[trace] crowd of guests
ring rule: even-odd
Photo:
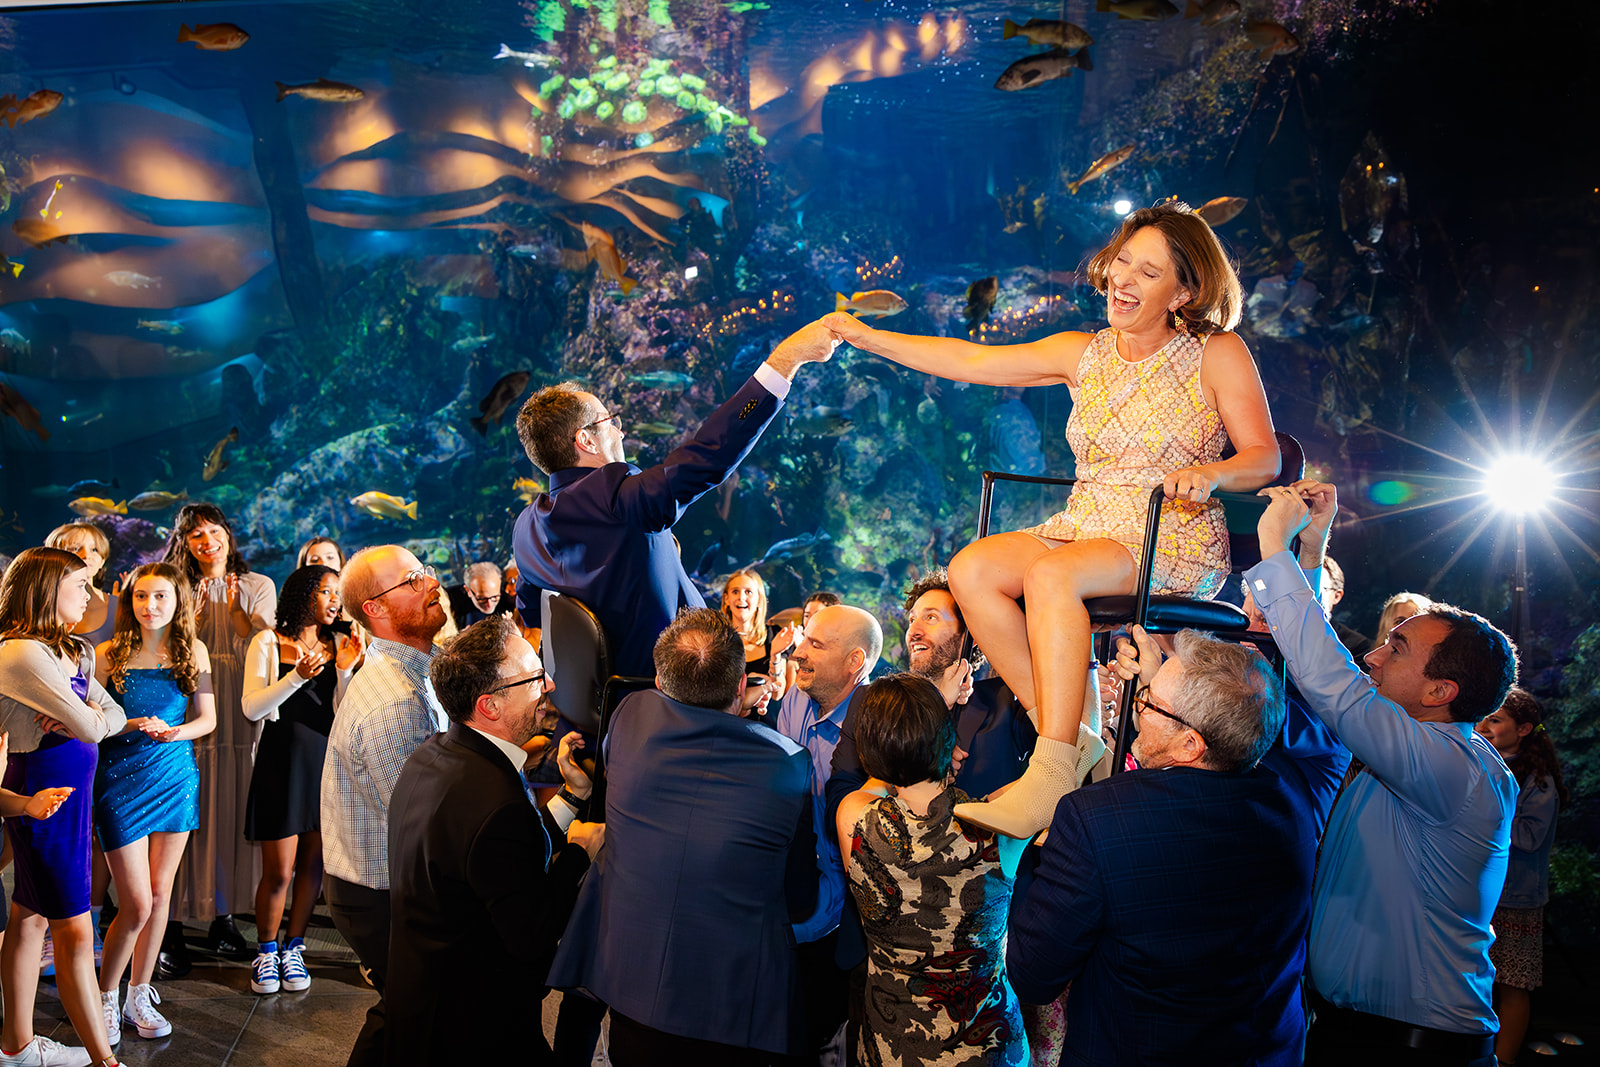
[[[514,568],[477,563],[449,590],[405,547],[308,544],[279,592],[244,562],[225,515],[206,503],[181,509],[162,564],[133,571],[97,600],[109,547],[94,525],[72,525],[16,558],[0,584],[0,720],[10,746],[0,800],[18,879],[0,962],[5,1005],[0,1064],[111,1064],[124,1019],[146,1037],[168,1032],[152,982],[167,960],[159,930],[169,911],[210,922],[213,948],[248,953],[232,915],[255,909],[252,989],[264,996],[309,985],[303,938],[318,893],[379,994],[350,1053],[351,1064],[472,1062],[524,1051],[533,1062],[588,1064],[608,1017],[612,1064],[1340,1064],[1354,1061],[1483,1067],[1517,1056],[1539,972],[1546,865],[1565,786],[1508,638],[1476,613],[1405,592],[1389,599],[1374,642],[1329,622],[1344,579],[1326,556],[1337,490],[1286,470],[1254,358],[1236,334],[1244,291],[1215,233],[1183,203],[1132,211],[1087,271],[1107,299],[1108,328],[1009,346],[892,334],[835,313],[792,334],[660,465],[643,471],[625,459],[622,413],[572,382],[538,390],[517,413],[518,439],[550,482],[513,523]],[[883,622],[831,593],[808,597],[796,621],[778,626],[756,570],[732,574],[714,611],[684,570],[671,528],[745,459],[807,365],[827,363],[841,341],[916,371],[1004,389],[1066,383],[1075,397],[1066,432],[1079,475],[1066,508],[1035,527],[983,537],[908,590],[905,673],[882,678]],[[1220,490],[1266,497],[1236,634],[1121,635],[1112,663],[1094,664],[1088,601],[1133,593],[1143,563],[1153,589],[1204,599],[1224,590],[1232,564]],[[553,707],[540,606],[549,595],[578,598],[598,620],[613,673],[655,679],[611,711],[605,738],[553,723],[593,724],[594,709]],[[68,1049],[30,1031],[46,928],[63,1005],[84,1047]],[[120,907],[105,943],[95,1012],[93,836],[105,855]],[[552,1050],[532,1009],[550,988],[564,991]],[[1153,558],[1143,560],[1146,501],[1164,493]],[[1112,767],[1116,732],[1133,737],[1129,765]]]

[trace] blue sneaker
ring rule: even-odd
[[[285,991],[301,991],[307,989],[311,983],[310,977],[303,960],[303,941],[299,938],[293,938],[280,956],[281,987]]]
[[[251,986],[255,993],[264,995],[278,993],[281,988],[279,958],[275,945],[271,951],[265,950],[258,953],[253,964]]]
[[[53,940],[47,931],[43,946],[40,965],[40,976],[45,977],[52,977],[56,974],[55,965]]]

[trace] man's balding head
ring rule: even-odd
[[[733,710],[739,699],[745,664],[743,641],[723,615],[708,608],[686,610],[679,614],[659,636],[654,647],[657,685],[664,694],[680,703],[721,711]]]
[[[862,609],[846,605],[833,605],[819,610],[813,618],[792,658],[797,668],[797,685],[811,696],[822,709],[831,710],[858,684],[866,680],[881,654],[883,641],[882,630],[875,618]]]
[[[341,601],[353,617],[377,638],[426,645],[445,623],[439,584],[435,578],[424,576],[415,583],[406,581],[408,576],[422,574],[423,566],[410,551],[398,545],[383,545],[363,549],[348,560],[340,578]]]

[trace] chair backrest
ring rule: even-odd
[[[599,730],[601,695],[606,679],[611,676],[611,655],[603,629],[593,611],[576,598],[544,590],[541,594],[542,660],[556,681],[550,699],[567,721],[586,734],[595,734]]]

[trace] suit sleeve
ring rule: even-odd
[[[1022,907],[1013,909],[1007,947],[1007,971],[1017,996],[1023,1003],[1046,1004],[1054,1000],[1082,971],[1101,934],[1104,921],[1104,886],[1081,812],[1070,796],[1058,808],[1037,870]]]
[[[466,876],[475,896],[484,903],[498,934],[511,953],[542,978],[548,975],[557,945],[573,909],[582,875],[590,866],[586,852],[578,846],[566,847],[547,870],[543,861],[550,847],[538,812],[521,797],[499,807],[482,826],[468,851]]]
[[[839,806],[845,797],[864,786],[870,777],[861,764],[855,738],[857,720],[857,702],[864,694],[864,689],[859,688],[851,697],[844,720],[841,724],[841,734],[833,753],[829,779],[825,786],[826,807],[825,811],[826,827],[835,827]]]
[[[693,437],[668,455],[661,464],[619,481],[616,504],[620,517],[630,525],[648,531],[668,530],[694,501],[723,482],[742,461],[781,407],[781,402],[753,377],[731,398],[713,412]]]

